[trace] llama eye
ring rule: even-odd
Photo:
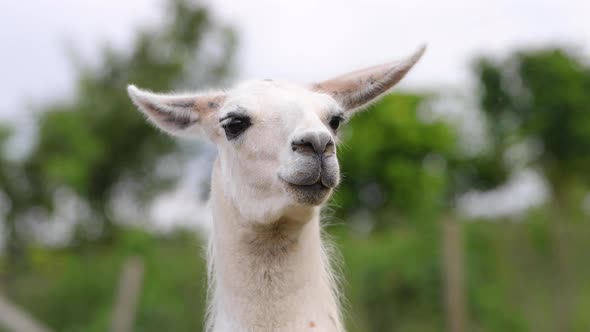
[[[232,117],[234,118],[229,118],[227,122],[225,122],[222,126],[225,131],[227,139],[231,140],[236,138],[244,132],[251,124],[250,118],[246,117]]]
[[[340,116],[335,116],[331,118],[329,122],[329,126],[334,130],[337,130],[339,126],[344,119]]]

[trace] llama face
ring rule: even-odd
[[[188,136],[204,131],[219,151],[218,166],[224,194],[246,219],[257,220],[277,219],[292,212],[301,214],[301,209],[310,209],[325,202],[339,182],[339,168],[336,156],[337,132],[341,124],[355,113],[384,94],[404,77],[425,51],[423,46],[413,55],[404,60],[368,68],[304,87],[270,80],[246,82],[227,92],[215,92],[173,95],[158,94],[142,91],[131,85],[128,90],[134,102],[153,124],[171,135]]]
[[[285,208],[300,205],[318,205],[324,202],[339,181],[339,169],[336,157],[336,136],[339,125],[345,119],[344,110],[333,98],[326,94],[314,92],[307,88],[291,84],[271,81],[255,81],[243,84],[227,94],[227,98],[218,115],[218,126],[213,138],[218,147],[220,164],[226,187],[226,192],[241,193],[246,189],[254,201],[247,202],[248,206],[261,204]]]

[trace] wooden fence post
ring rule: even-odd
[[[126,260],[123,268],[120,279],[113,312],[111,332],[132,332],[141,288],[144,271],[144,265],[142,259],[137,257],[131,257]]]
[[[11,332],[50,332],[51,330],[32,318],[32,317],[20,308],[19,308],[0,295],[0,326]]]
[[[442,268],[444,284],[445,308],[446,312],[447,328],[448,332],[465,332],[467,329],[467,321],[465,305],[464,274],[464,254],[463,231],[462,226],[459,222],[447,217],[441,223]]]

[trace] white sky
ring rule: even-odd
[[[367,0],[360,1],[322,0],[275,1],[271,0],[208,0],[209,4],[217,16],[237,29],[241,46],[238,55],[239,78],[270,78],[300,81],[315,80],[377,62],[387,61],[409,53],[420,43],[428,42],[429,50],[422,62],[403,84],[407,87],[464,87],[469,78],[468,63],[476,54],[504,54],[515,47],[551,43],[571,43],[589,54],[590,30],[590,0],[553,1],[541,0],[505,0],[483,1],[458,0],[436,1],[421,0],[405,1]],[[66,48],[74,49],[87,59],[92,59],[103,42],[123,47],[130,41],[137,26],[151,24],[160,17],[162,2],[158,0],[58,0],[0,1],[0,85],[4,101],[0,106],[0,119],[19,115],[21,105],[37,104],[47,99],[65,95],[71,90],[73,69]]]

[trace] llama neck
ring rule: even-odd
[[[213,214],[213,231],[211,235],[209,256],[211,292],[210,297],[210,330],[217,332],[222,331],[343,331],[333,279],[322,243],[319,219],[319,208],[314,208],[312,212],[302,219],[284,218],[273,221],[248,222],[242,219],[234,206],[225,197],[220,186],[213,184],[211,203]]]

